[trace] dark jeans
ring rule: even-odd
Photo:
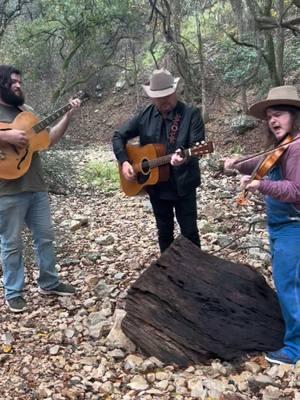
[[[158,198],[157,196],[151,195],[150,198],[158,230],[158,239],[161,252],[168,248],[174,239],[174,210],[181,232],[181,234],[190,240],[195,244],[200,247],[200,242],[197,224],[197,217],[196,194],[194,190],[190,195],[178,198],[175,200],[166,200]]]

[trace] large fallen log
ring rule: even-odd
[[[247,353],[275,350],[282,346],[284,327],[278,302],[273,289],[269,287],[264,278],[252,267],[227,261],[204,252],[184,237],[179,237],[136,281],[129,290],[126,301],[126,316],[122,323],[123,332],[147,355],[154,356],[166,363],[175,363],[181,366],[207,361],[212,358],[231,360]]]

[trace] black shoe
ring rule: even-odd
[[[24,311],[27,310],[27,306],[25,300],[20,296],[18,296],[10,299],[6,299],[6,303],[8,307],[10,310],[11,311],[15,313],[19,313]]]
[[[74,294],[75,294],[75,288],[69,284],[59,283],[55,288],[47,290],[40,287],[38,289],[39,293],[43,294],[44,295],[53,295],[53,294],[61,296],[70,296]]]
[[[289,365],[293,365],[295,364],[291,358],[285,354],[283,350],[282,349],[277,351],[267,353],[265,357],[266,360],[272,363],[278,364]]]

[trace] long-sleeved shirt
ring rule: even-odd
[[[131,138],[139,137],[140,145],[159,143],[166,145],[167,153],[172,153],[178,148],[188,148],[197,142],[204,141],[204,125],[200,113],[198,109],[178,101],[176,107],[168,114],[167,118],[163,118],[158,109],[153,105],[148,106],[147,108],[124,124],[121,128],[115,131],[112,142],[115,155],[120,163],[128,160],[125,146]],[[156,192],[159,197],[164,198],[182,196],[187,195],[189,192],[200,184],[200,173],[198,160],[192,157],[187,162],[180,166],[175,167],[171,167],[171,173],[169,181],[159,183],[151,187],[151,190]],[[176,115],[180,115],[179,127],[173,140],[170,140],[170,133],[173,122]]]
[[[261,181],[258,190],[264,195],[270,196],[277,200],[293,204],[296,209],[300,211],[300,132],[293,138],[298,139],[289,145],[277,163],[280,167],[282,176],[282,180],[276,181],[271,180],[267,177]],[[257,159],[253,159],[236,165],[236,169],[243,174],[250,174],[250,176],[258,163]]]

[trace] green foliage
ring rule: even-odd
[[[88,164],[82,174],[82,180],[86,183],[90,184],[90,185],[99,187],[102,191],[107,192],[116,191],[119,187],[119,178],[118,169],[116,163],[108,162],[91,161]]]
[[[291,72],[295,71],[299,71],[300,67],[300,51],[299,40],[297,41],[290,40],[288,44],[285,48],[284,67],[285,72],[285,76],[288,76]]]
[[[222,76],[225,82],[232,85],[237,86],[245,81],[246,79],[252,75],[254,69],[255,69],[258,57],[256,50],[248,47],[236,46],[229,38],[225,38],[224,41],[218,44],[219,51],[215,52],[213,61],[217,69]],[[257,79],[257,75],[255,75],[254,79]]]
[[[36,3],[31,3],[30,13],[23,15],[13,29],[11,37],[7,39],[4,54],[10,54],[9,62],[20,65],[24,70],[37,72],[31,74],[31,78],[35,80],[43,80],[48,79],[52,82],[50,95],[54,103],[62,96],[73,92],[75,87],[90,81],[95,76],[103,76],[101,70],[111,62],[114,56],[118,61],[118,55],[123,41],[136,35],[142,25],[140,15],[142,10],[137,0],[51,0],[40,0]]]
[[[246,82],[247,86],[255,86],[264,90],[270,83],[270,62],[267,63],[269,55],[264,47],[264,34],[268,29],[254,29],[255,16],[260,18],[263,7],[268,1],[209,0],[204,2],[199,0],[157,1],[156,5],[161,12],[148,24],[150,17],[154,15],[148,2],[137,0],[36,0],[26,2],[26,7],[5,27],[0,48],[0,57],[2,62],[15,64],[25,72],[24,82],[32,81],[35,95],[44,82],[48,92],[45,97],[57,101],[62,97],[66,97],[84,84],[88,90],[98,85],[109,89],[121,71],[126,71],[126,81],[137,83],[141,77],[154,68],[154,61],[148,49],[150,45],[154,45],[155,57],[159,65],[166,65],[171,68],[185,61],[178,70],[185,78],[186,84],[192,80],[197,91],[198,89],[200,60],[199,37],[197,33],[197,21],[200,22],[202,47],[209,91],[215,81],[221,87],[225,84],[237,87]],[[300,68],[300,49],[298,37],[293,36],[290,30],[284,28],[285,33],[284,52],[284,77],[286,81]],[[298,15],[292,0],[285,0],[286,12],[285,19]],[[258,51],[251,47],[241,46],[226,36],[225,32],[240,42],[252,46],[259,46]],[[256,69],[259,51],[266,53],[256,74]],[[273,29],[275,47],[278,43],[277,25],[271,25],[269,30]],[[272,7],[270,21],[278,22],[278,16]],[[257,4],[253,16],[247,3]],[[10,0],[10,8],[18,2]],[[237,9],[233,9],[233,4],[238,5]],[[168,4],[171,12],[168,16]],[[247,80],[253,75],[252,81]],[[259,27],[265,24],[261,21]]]
[[[154,61],[152,56],[150,52],[148,51],[146,51],[143,57],[142,62],[144,68],[152,70],[153,69]],[[157,44],[155,48],[155,56],[157,60],[161,60],[165,51],[165,49],[164,45],[160,43],[161,44]]]

